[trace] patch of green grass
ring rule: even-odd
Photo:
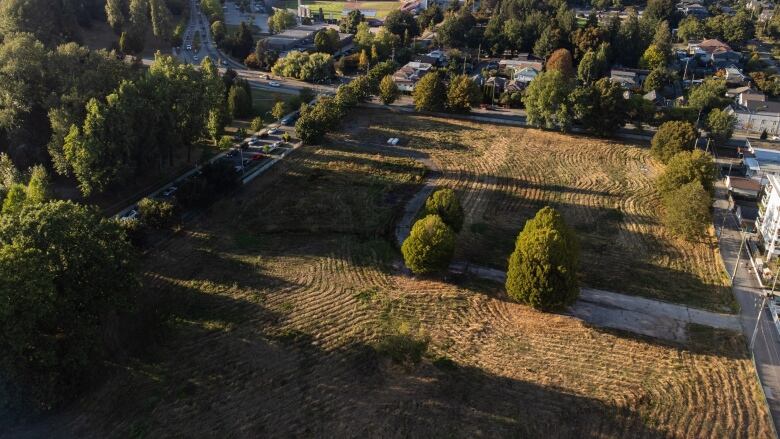
[[[353,296],[358,300],[363,303],[370,303],[379,292],[377,288],[370,288],[360,291]]]
[[[297,95],[293,94],[272,92],[254,89],[252,92],[252,98],[253,108],[256,115],[262,116],[265,121],[270,121],[273,119],[270,112],[273,107],[279,100],[287,103],[289,107],[293,101],[297,101]]]

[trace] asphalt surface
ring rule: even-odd
[[[726,191],[723,181],[719,181],[716,186],[716,194],[714,222],[719,235],[719,246],[727,273],[732,274],[736,264],[737,268],[732,287],[735,297],[740,306],[740,320],[742,331],[748,341],[752,339],[758,321],[753,354],[757,370],[772,416],[776,432],[780,426],[780,335],[767,306],[762,307],[764,291],[759,283],[753,266],[744,249],[739,253],[742,240],[737,221],[733,214],[727,209]]]

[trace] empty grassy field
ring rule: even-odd
[[[117,363],[113,375],[100,387],[51,424],[53,430],[79,437],[216,437],[228,435],[235,437],[486,437],[532,437],[741,438],[768,437],[771,427],[742,337],[695,327],[689,345],[674,345],[592,328],[571,317],[540,313],[507,300],[499,286],[465,281],[459,284],[412,278],[398,274],[399,255],[392,245],[392,229],[405,201],[418,189],[425,172],[420,164],[369,144],[336,138],[322,147],[303,147],[236,197],[222,201],[186,231],[151,253],[145,263],[144,291],[161,299],[173,313],[161,332],[160,343],[149,355]],[[434,129],[444,121],[426,121]]]
[[[351,118],[347,130],[336,136],[340,142],[371,146],[382,145],[390,137],[399,137],[407,143],[400,149],[430,160],[441,169],[444,184],[458,191],[467,214],[463,232],[459,235],[458,258],[503,269],[514,246],[515,239],[527,219],[543,206],[551,205],[560,210],[581,240],[582,254],[581,281],[587,286],[671,301],[721,311],[734,311],[735,305],[722,270],[714,237],[701,242],[690,243],[673,238],[660,222],[660,198],[652,183],[662,167],[650,157],[648,148],[580,136],[422,116],[398,115],[379,110],[362,111]]]

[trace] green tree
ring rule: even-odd
[[[666,194],[663,198],[663,222],[670,231],[677,236],[690,241],[699,239],[705,236],[711,223],[711,196],[698,181],[692,181]]]
[[[678,26],[677,33],[678,40],[682,42],[701,40],[706,36],[707,31],[703,22],[693,16],[688,16],[681,20]]]
[[[106,0],[105,10],[107,22],[112,29],[118,34],[121,30],[125,22],[125,18],[122,7],[122,0]]]
[[[18,215],[27,203],[27,191],[25,186],[19,182],[8,187],[3,201],[1,213],[4,215]]]
[[[684,151],[690,151],[695,147],[694,143],[698,137],[696,130],[691,123],[682,121],[669,121],[662,124],[658,129],[651,141],[651,151],[654,157],[664,163],[666,163],[675,155]]]
[[[455,242],[455,235],[451,228],[437,215],[428,215],[416,222],[412,227],[410,234],[403,243],[401,249],[406,266],[413,272],[417,274],[424,274],[444,271],[448,268],[454,252]]]
[[[628,121],[628,102],[623,96],[623,91],[620,85],[607,78],[603,78],[590,85],[584,85],[578,88],[572,93],[573,111],[576,118],[590,131],[599,136],[611,136]]]
[[[546,60],[557,48],[561,47],[564,39],[561,31],[558,27],[551,25],[545,28],[533,46],[533,54]]]
[[[579,295],[579,289],[577,281],[577,272],[579,260],[579,250],[576,236],[556,210],[548,206],[540,210],[532,219],[528,220],[517,238],[514,251],[509,259],[506,286],[507,294],[514,299],[538,309],[547,310],[561,309],[573,303]]]
[[[578,66],[578,72],[577,76],[580,81],[584,83],[591,83],[602,77],[607,67],[607,61],[601,51],[597,52],[590,50],[584,54]]]
[[[724,81],[716,79],[708,79],[701,84],[690,91],[688,101],[688,105],[707,114],[711,109],[726,105],[727,99],[725,96],[727,89]]]
[[[346,33],[356,34],[358,30],[359,25],[362,23],[364,18],[362,14],[359,9],[352,9],[346,17],[342,18],[340,25],[341,32]]]
[[[400,95],[400,91],[397,86],[391,75],[386,75],[380,83],[380,99],[385,105],[389,105],[393,103]]]
[[[446,107],[449,111],[457,113],[467,113],[471,111],[471,107],[479,104],[482,95],[481,91],[474,81],[473,81],[466,75],[459,75],[451,79],[447,92],[447,98]]]
[[[221,109],[214,109],[209,112],[208,120],[207,125],[207,130],[210,138],[215,142],[223,135],[225,127],[227,124],[227,116],[224,109],[220,108]]]
[[[225,38],[227,34],[227,30],[225,24],[221,21],[215,21],[210,26],[213,38],[215,42],[219,45]]]
[[[117,222],[106,219],[95,209],[64,201],[28,205],[19,215],[7,216],[0,223],[0,305],[0,368],[5,382],[18,390],[17,395],[42,409],[48,409],[78,394],[99,371],[108,355],[108,343],[117,336],[109,328],[115,328],[117,316],[132,310],[139,287],[136,276],[133,252]]]
[[[424,216],[431,215],[437,215],[457,234],[462,228],[465,217],[465,215],[460,203],[454,191],[448,188],[446,189],[440,189],[431,194],[426,201],[423,213]]]
[[[659,175],[656,181],[656,186],[658,190],[662,195],[669,194],[684,185],[693,182],[698,182],[708,192],[712,191],[716,174],[716,170],[714,162],[710,155],[701,150],[697,149],[692,151],[684,151],[674,155],[669,161],[664,169],[663,173]]]
[[[269,28],[272,33],[278,33],[282,32],[287,29],[296,25],[296,19],[294,13],[279,9],[275,9],[273,14],[268,19]]]
[[[49,200],[51,197],[52,190],[47,171],[42,165],[35,165],[30,170],[30,177],[26,191],[26,202],[39,204]]]
[[[654,44],[647,48],[642,56],[639,61],[639,67],[652,70],[658,68],[662,68],[666,66],[667,54],[665,53]]]
[[[243,87],[235,85],[230,88],[227,102],[229,114],[235,118],[243,118],[251,115],[252,109],[252,103],[251,98]]]
[[[734,131],[737,121],[735,116],[727,112],[729,111],[716,108],[711,110],[707,118],[707,122],[706,124],[712,138],[715,141],[716,145],[724,145],[731,137]]]
[[[251,121],[250,125],[250,129],[252,132],[256,132],[260,131],[263,127],[264,125],[264,121],[262,117],[261,116],[257,116]]]
[[[447,97],[447,91],[442,81],[438,72],[432,72],[423,76],[416,84],[412,92],[415,108],[419,111],[441,111],[445,105]]]
[[[573,81],[565,77],[559,70],[541,72],[528,87],[523,101],[526,107],[528,123],[534,126],[549,128],[558,128],[566,131],[572,123],[572,108],[569,97],[574,87]]]
[[[145,226],[154,229],[163,229],[173,226],[175,219],[175,208],[173,204],[167,201],[160,201],[149,198],[145,198],[139,201],[138,206],[141,223]]]
[[[370,59],[365,49],[363,49],[360,53],[358,64],[359,69],[365,72],[369,69],[370,65]]]
[[[275,120],[280,122],[283,117],[287,114],[288,110],[286,103],[283,101],[277,101],[272,108],[271,113]]]
[[[384,21],[384,27],[390,32],[402,39],[406,34],[409,37],[414,37],[419,35],[419,29],[417,21],[410,12],[397,9],[390,12],[386,17]]]
[[[338,50],[340,45],[339,33],[335,29],[327,28],[320,31],[315,35],[314,42],[318,52],[322,52],[332,54]]]

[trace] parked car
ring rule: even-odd
[[[270,86],[275,87],[279,87],[282,85],[278,82],[274,81],[271,81],[267,84]]]
[[[288,126],[294,126],[294,125],[297,120],[299,116],[299,112],[297,111],[285,117],[281,121],[283,125]]]
[[[283,133],[281,132],[283,131],[277,128],[275,128],[268,131],[268,134],[275,135]]]

